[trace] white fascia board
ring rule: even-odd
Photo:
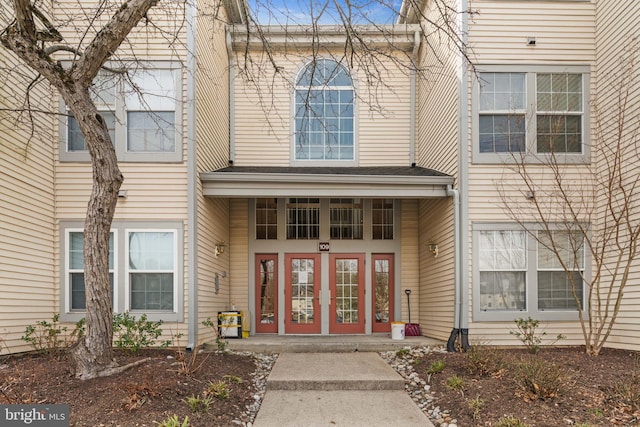
[[[454,177],[403,176],[330,175],[288,174],[215,173],[206,173],[201,175],[204,196],[217,197],[303,197],[382,197],[405,198],[432,198],[447,197],[447,185],[453,185]]]
[[[261,26],[261,35],[268,43],[270,47],[289,46],[310,46],[319,40],[323,46],[343,46],[347,40],[344,27],[339,25],[321,26],[315,29],[307,26],[292,26],[288,27],[276,26]],[[363,38],[370,47],[388,47],[393,46],[394,49],[409,51],[413,49],[415,31],[421,32],[420,26],[416,24],[402,24],[403,25],[363,26],[354,26],[359,36]],[[244,50],[247,46],[247,27],[236,26],[232,31],[234,50]],[[248,47],[252,49],[264,49],[264,43],[263,38],[253,36],[255,29],[249,29],[250,34]]]

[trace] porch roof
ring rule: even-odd
[[[434,198],[447,197],[446,193],[447,185],[453,185],[454,177],[428,168],[407,166],[375,167],[265,167],[231,166],[200,175],[204,196],[232,198],[275,197],[335,197]]]

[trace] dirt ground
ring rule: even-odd
[[[193,361],[190,355],[183,365],[175,359],[176,352],[167,350],[148,350],[135,357],[120,355],[118,362],[122,364],[145,357],[152,358],[147,362],[117,375],[83,381],[75,379],[71,374],[67,361],[38,356],[13,357],[3,362],[7,366],[0,370],[0,403],[18,404],[23,403],[39,404],[56,403],[70,405],[71,426],[155,426],[176,414],[181,422],[188,415],[191,426],[224,426],[233,425],[233,420],[243,420],[243,413],[254,400],[254,388],[251,375],[255,368],[254,360],[248,356],[232,354],[210,353],[198,354]],[[191,396],[211,400],[208,410],[193,411],[186,401]],[[229,397],[221,398],[207,392],[211,384],[216,384],[221,382],[227,385]]]
[[[487,349],[464,353],[434,353],[412,360],[415,371],[430,384],[433,397],[442,410],[448,410],[459,426],[585,426],[639,425],[640,383],[640,355],[635,352],[605,349],[599,357],[588,357],[581,348],[545,348],[536,356],[524,350]],[[65,403],[70,405],[72,426],[155,426],[176,414],[182,422],[187,415],[192,426],[227,426],[249,421],[245,409],[254,403],[255,389],[251,377],[257,366],[252,357],[245,355],[210,353],[198,355],[192,364],[188,358],[184,364],[176,362],[174,350],[146,351],[135,357],[120,355],[120,362],[125,363],[143,357],[151,357],[151,361],[118,375],[86,381],[76,380],[71,374],[66,361],[37,356],[11,357],[0,362],[0,403]],[[193,396],[212,400],[207,411],[193,412],[186,400]],[[214,397],[209,385],[223,382],[230,392],[227,398]],[[444,361],[444,370],[433,374],[433,362]],[[520,420],[521,424],[500,424],[507,416]],[[535,379],[528,390],[521,382],[524,377]],[[543,399],[537,397],[535,383],[540,394],[548,393]],[[522,366],[529,367],[529,377],[522,370]],[[463,380],[452,386],[454,376]]]
[[[524,350],[487,348],[465,353],[432,353],[413,361],[415,371],[425,380],[430,379],[431,390],[441,408],[449,410],[452,418],[457,420],[457,426],[501,426],[505,427],[542,426],[640,426],[640,353],[605,348],[598,357],[587,356],[583,348],[544,348],[536,355]],[[443,361],[445,366],[443,372],[430,374],[436,361]],[[451,379],[455,375],[463,381]],[[510,418],[513,424],[506,423]]]

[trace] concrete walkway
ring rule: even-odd
[[[351,353],[284,353],[280,354],[267,381],[267,390],[253,426],[257,427],[314,426],[409,426],[434,427],[426,415],[419,409],[404,390],[404,381],[377,353],[353,352]]]

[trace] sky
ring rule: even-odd
[[[346,14],[348,10],[345,0],[249,0],[249,5],[253,13],[262,25],[299,25],[312,24],[312,14],[315,18],[322,12],[318,24],[341,24],[336,2]],[[352,15],[351,20],[353,24],[367,24],[371,23],[382,24],[392,24],[396,22],[402,0],[350,0]]]

